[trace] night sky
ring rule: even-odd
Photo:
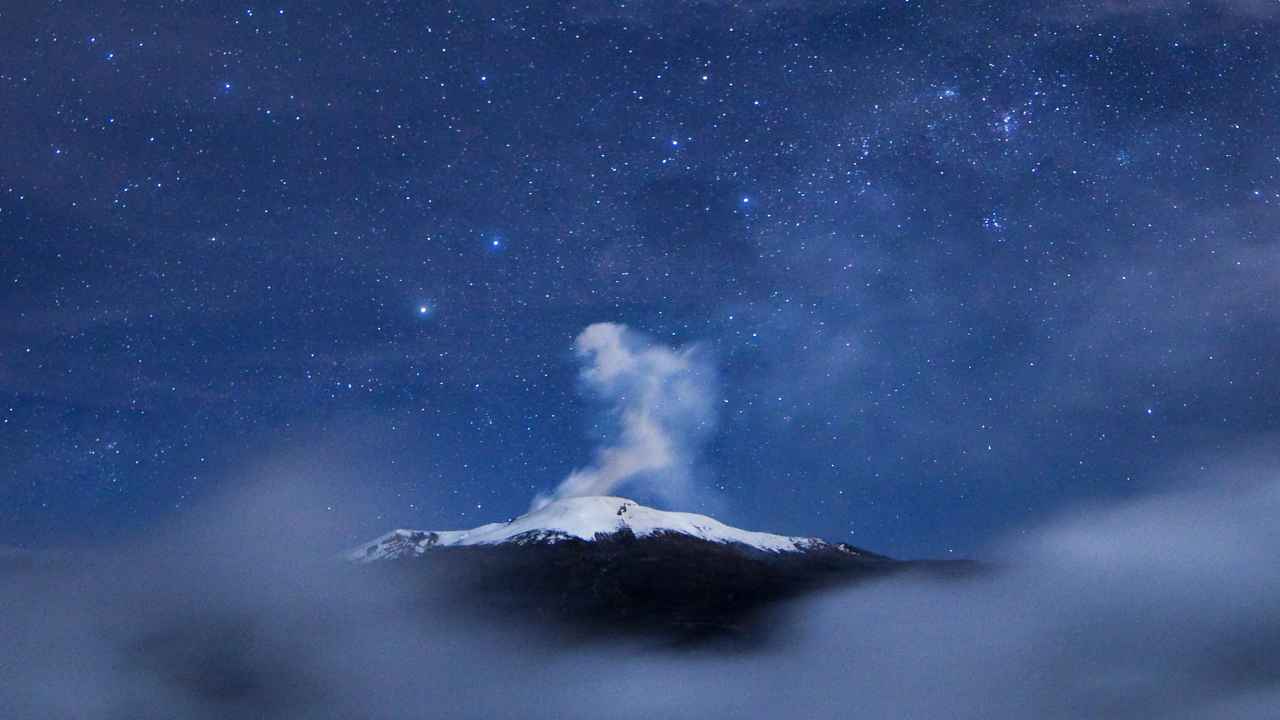
[[[715,370],[715,420],[696,455],[693,509],[745,527],[823,536],[902,556],[970,553],[1037,520],[1081,505],[1160,491],[1210,474],[1220,458],[1273,445],[1280,423],[1280,5],[1264,0],[1049,2],[552,2],[4,3],[0,21],[0,543],[28,547],[104,542],[166,523],[268,468],[338,476],[352,492],[317,499],[361,540],[393,527],[466,527],[514,516],[591,458],[617,424],[582,384],[573,338],[594,322],[619,323],[674,349],[695,347]],[[622,494],[658,503],[640,484]]]

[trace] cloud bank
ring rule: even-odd
[[[612,442],[597,450],[593,464],[573,471],[551,494],[540,494],[532,503],[535,509],[559,498],[611,494],[625,485],[636,486],[674,504],[687,500],[697,452],[714,425],[714,370],[699,347],[669,348],[642,334],[616,323],[596,323],[585,328],[575,340],[575,352],[583,364],[581,380],[586,393],[606,406],[610,422],[616,423],[617,433]]]
[[[65,554],[0,566],[0,678],[0,716],[16,720],[81,717],[184,718],[604,718],[1029,718],[1271,718],[1280,703],[1280,567],[1273,561],[1280,550],[1280,482],[1274,472],[1247,478],[1217,478],[1209,489],[1159,497],[1076,515],[1029,532],[1000,551],[997,570],[961,581],[902,576],[846,588],[789,608],[774,619],[776,641],[758,650],[723,654],[674,652],[622,641],[563,643],[536,629],[462,613],[449,584],[421,573],[381,574],[378,568],[349,568],[314,550],[330,539],[330,522],[301,484],[253,490],[142,542],[70,561]]]
[[[1198,720],[1272,718],[1280,704],[1280,568],[1274,560],[1280,549],[1280,480],[1274,470],[1253,470],[1213,478],[1207,488],[1088,511],[1031,531],[1001,549],[993,572],[962,580],[901,576],[843,589],[787,609],[773,620],[776,641],[747,653],[674,652],[622,641],[563,643],[534,628],[460,612],[451,584],[422,572],[382,573],[379,567],[346,567],[318,549],[332,542],[332,517],[308,489],[314,478],[291,484],[270,481],[127,547],[72,556],[65,553],[0,565],[0,717],[15,720],[82,717],[181,718],[586,718],[986,718],[1182,718]]]

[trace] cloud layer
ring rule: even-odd
[[[672,503],[687,500],[697,452],[714,425],[714,371],[698,347],[669,348],[619,323],[595,323],[583,330],[576,339],[575,352],[584,365],[580,378],[587,394],[606,405],[610,423],[616,423],[617,432],[612,441],[599,449],[592,465],[573,471],[552,493],[539,495],[532,504],[535,509],[559,498],[611,494],[629,483]]]
[[[903,576],[844,589],[792,607],[775,617],[777,641],[756,651],[726,654],[671,652],[625,642],[563,644],[534,629],[459,613],[448,583],[412,574],[384,575],[375,568],[348,568],[314,549],[332,539],[332,520],[304,483],[267,482],[132,546],[83,555],[74,563],[64,553],[18,563],[0,560],[0,648],[0,717],[17,719],[70,717],[205,718],[260,716],[283,718],[529,717],[534,718],[852,717],[1045,718],[1271,718],[1280,700],[1280,618],[1274,611],[1280,577],[1274,558],[1280,549],[1280,485],[1273,470],[1252,470],[1215,478],[1207,489],[1157,497],[1062,518],[1002,548],[994,571],[962,581]]]

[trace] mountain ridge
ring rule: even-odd
[[[560,499],[504,523],[490,523],[467,530],[430,530],[396,529],[352,549],[346,555],[351,561],[368,562],[421,555],[431,548],[504,545],[552,544],[573,540],[590,542],[620,534],[629,534],[638,538],[663,535],[682,535],[715,543],[737,545],[768,553],[789,553],[828,549],[875,558],[884,557],[841,543],[833,543],[814,537],[788,536],[733,527],[708,516],[693,513],[657,510],[626,498],[607,496],[586,496]]]
[[[639,636],[695,646],[709,640],[753,643],[766,637],[773,625],[770,610],[790,599],[836,585],[867,580],[917,566],[853,547],[819,539],[740,530],[703,515],[655,510],[624,498],[596,496],[559,500],[507,522],[454,531],[395,530],[344,554],[353,565],[408,579],[425,593],[459,610],[501,622],[521,618],[568,636],[593,637]]]

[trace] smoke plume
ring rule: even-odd
[[[584,364],[580,377],[586,393],[605,404],[617,427],[614,441],[599,449],[591,466],[574,470],[551,494],[541,494],[533,501],[534,510],[560,498],[608,494],[625,485],[643,483],[644,489],[670,502],[686,500],[697,450],[713,426],[714,372],[699,347],[670,348],[617,323],[595,323],[582,330],[575,342],[575,352]]]

